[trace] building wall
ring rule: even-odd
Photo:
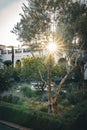
[[[32,56],[32,52],[30,50],[21,48],[22,49],[16,49],[18,48],[14,49],[14,66],[15,66],[17,61],[22,61],[22,59],[28,57],[28,56],[31,57]],[[7,49],[2,49],[4,50],[0,51],[1,61],[3,62],[7,60],[11,60],[12,62],[12,49],[6,50]],[[38,55],[41,56],[43,52],[38,51],[34,51],[33,53],[34,55]]]
[[[14,67],[16,65],[17,61],[22,61],[22,59],[28,57],[28,56],[31,57],[32,55],[32,51],[28,50],[30,49],[24,48],[19,48],[21,49],[18,48],[14,48]],[[0,66],[2,66],[2,62],[3,62],[7,60],[11,60],[12,62],[12,48],[8,49],[4,46],[0,46],[1,47],[0,50]],[[45,55],[49,55],[45,53],[47,52],[45,51],[41,51],[43,50],[39,51],[33,51],[33,54],[36,55],[40,56]],[[84,80],[87,80],[87,61],[84,65]],[[85,54],[84,56],[83,51],[81,55],[83,56],[81,57],[85,57],[87,55]],[[62,57],[59,58],[58,56],[54,59],[56,59],[57,62],[58,60],[59,59]],[[62,56],[63,58],[63,55]]]

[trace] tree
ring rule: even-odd
[[[78,39],[76,44],[74,45],[81,46],[83,44],[84,44],[83,47],[83,49],[87,50],[87,36],[86,38],[87,32],[87,5],[83,2],[84,3],[77,2],[73,3],[73,1],[69,6],[68,4],[68,8],[64,9],[65,10],[64,14],[65,12],[65,16],[63,15],[61,19],[61,21],[65,21],[62,23],[65,25],[61,26],[63,30],[63,34],[65,38],[65,40],[69,43],[71,42],[73,38],[77,38]]]
[[[30,44],[31,49],[35,49],[37,48],[44,49],[44,46],[46,46],[48,43],[50,39],[49,37],[54,38],[52,39],[57,41],[58,44],[59,39],[62,39],[62,43],[61,41],[60,44],[64,43],[64,46],[67,48],[64,48],[60,51],[62,52],[66,52],[66,60],[68,64],[68,68],[67,69],[66,74],[62,80],[61,81],[57,88],[57,90],[54,97],[52,97],[51,90],[50,81],[48,84],[48,88],[50,88],[49,95],[49,100],[50,112],[56,113],[57,111],[57,106],[59,94],[62,86],[66,80],[70,75],[76,68],[78,65],[78,59],[80,54],[81,56],[81,52],[82,48],[85,48],[87,43],[87,36],[86,38],[87,32],[87,8],[86,4],[78,2],[73,2],[73,0],[65,0],[67,1],[61,0],[28,0],[28,5],[27,7],[24,3],[23,6],[23,13],[25,14],[21,14],[21,19],[19,23],[14,27],[13,32],[14,33],[19,36],[19,39],[26,42]],[[76,42],[71,42],[74,40]],[[55,27],[56,27],[56,31],[55,32]],[[61,38],[59,37],[61,34]]]
[[[45,59],[40,57],[34,56],[36,57],[28,57],[23,59],[22,64],[21,70],[20,74],[21,78],[25,80],[26,78],[26,81],[36,81],[38,84],[38,81],[41,81],[43,84],[42,88],[41,88],[43,91],[44,87],[43,89],[44,84],[45,80],[43,81],[46,69],[45,70],[44,60],[42,59]]]

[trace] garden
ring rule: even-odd
[[[49,1],[41,0],[27,0],[27,5],[23,4],[23,14],[20,14],[21,18],[20,22],[16,24],[11,32],[18,36],[18,39],[23,42],[22,48],[26,46],[29,50],[29,55],[24,58],[20,59],[17,63],[14,64],[15,53],[14,52],[14,46],[12,46],[12,55],[10,64],[3,61],[3,65],[0,69],[0,120],[5,120],[11,122],[30,128],[34,130],[74,130],[83,130],[87,129],[87,82],[84,78],[84,73],[87,69],[85,66],[87,63],[87,58],[86,60],[87,54],[87,4],[76,1],[66,0],[67,1],[53,0],[47,0]]]

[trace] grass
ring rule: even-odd
[[[48,93],[46,92],[43,93],[39,91],[34,90],[34,88],[32,91],[32,86],[30,84],[26,83],[15,83],[12,88],[12,89],[1,94],[0,98],[3,102],[4,101],[11,103],[18,104],[26,108],[29,108],[35,110],[46,112],[48,112]],[[60,95],[58,105],[58,113],[59,115],[73,108],[76,104],[74,104],[70,103],[67,97],[67,96],[70,97],[70,93],[69,93],[65,95]],[[72,93],[72,97],[71,99],[76,101],[76,95],[75,97]]]

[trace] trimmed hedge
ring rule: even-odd
[[[63,121],[65,125],[63,126],[66,126],[66,129],[63,130],[86,130],[87,128],[87,101],[82,102],[84,103],[80,103],[74,108],[63,115]]]
[[[66,113],[60,116],[58,116],[50,115],[50,114],[38,111],[30,110],[31,109],[26,109],[18,105],[11,104],[3,102],[0,102],[0,119],[10,121],[18,124],[23,126],[31,128],[35,130],[78,130],[76,129],[81,130],[86,130],[87,128],[87,101],[84,101],[84,102],[78,105],[74,108]]]
[[[1,102],[0,103],[0,119],[10,121],[26,127],[27,127],[37,130],[55,130],[60,129],[61,125],[61,121],[55,118],[55,116],[50,115],[47,113],[42,112],[38,111],[30,110],[31,109],[26,109],[17,105],[7,103]]]

